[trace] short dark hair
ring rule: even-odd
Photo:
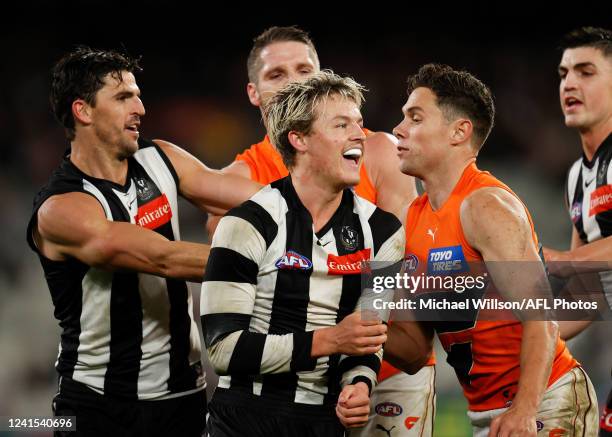
[[[73,51],[63,56],[54,66],[52,70],[52,76],[50,98],[50,102],[53,114],[66,130],[66,134],[69,140],[73,140],[75,135],[75,122],[72,112],[72,103],[77,99],[82,99],[94,107],[96,94],[104,85],[104,80],[107,74],[120,81],[122,80],[122,72],[126,71],[131,73],[140,72],[139,59],[132,58],[125,54],[110,50],[93,49],[85,46],[79,46]]]
[[[456,70],[447,65],[430,63],[421,67],[415,75],[409,76],[407,91],[409,96],[416,88],[423,87],[430,89],[436,95],[437,103],[448,121],[460,115],[469,118],[474,126],[473,131],[476,142],[473,147],[480,148],[490,133],[494,123],[495,107],[491,91],[484,83],[468,72]]]
[[[259,58],[261,51],[270,44],[278,42],[298,42],[307,45],[312,52],[318,65],[318,55],[312,40],[307,32],[295,26],[284,26],[286,27],[273,26],[264,31],[253,40],[253,44],[247,60],[247,69],[250,83],[257,83],[257,78],[261,65]]]
[[[582,47],[592,47],[601,50],[605,56],[612,56],[612,31],[602,28],[586,26],[571,31],[563,36],[560,42],[559,49],[562,51],[573,48]]]

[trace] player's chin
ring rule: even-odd
[[[568,114],[570,115],[565,115],[565,125],[570,128],[575,128],[579,129],[580,128],[587,127],[588,125],[583,118],[575,114]]]
[[[401,159],[400,163],[400,167],[399,168],[402,173],[408,175],[415,176],[415,171],[414,166],[411,166],[409,162]]]

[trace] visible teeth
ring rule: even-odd
[[[343,156],[347,158],[360,158],[362,155],[362,150],[359,148],[351,148],[343,153]]]

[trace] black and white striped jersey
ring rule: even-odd
[[[56,368],[61,377],[72,378],[99,393],[131,399],[163,399],[200,390],[204,387],[201,359],[201,342],[193,316],[191,295],[185,282],[134,272],[111,272],[89,266],[73,258],[58,262],[47,259],[38,251],[32,238],[39,208],[50,196],[72,192],[90,193],[101,204],[108,220],[134,223],[153,230],[172,240],[180,239],[177,203],[178,177],[168,158],[155,143],[139,139],[139,149],[128,161],[128,175],[124,186],[92,177],[80,171],[67,156],[35,198],[33,215],[29,222],[27,238],[30,245],[39,255],[62,332]]]
[[[583,243],[590,243],[612,235],[612,168],[610,164],[612,157],[612,135],[609,135],[597,150],[590,162],[584,155],[573,164],[568,173],[566,188],[567,201],[570,217]],[[600,273],[600,277],[608,302],[612,308],[612,271]]]
[[[374,385],[382,354],[359,357],[329,356],[312,359],[310,355],[314,330],[335,325],[360,305],[362,261],[387,261],[397,263],[403,258],[405,239],[404,231],[396,217],[354,194],[349,188],[343,192],[341,204],[328,223],[318,233],[313,231],[312,217],[298,198],[289,175],[265,187],[241,206],[230,211],[222,218],[214,235],[211,252],[202,286],[201,305],[202,325],[209,357],[221,377],[215,397],[220,392],[226,397],[235,393],[235,402],[248,398],[258,403],[269,401],[275,409],[287,404],[297,412],[303,405],[328,407],[336,403],[340,387],[358,380]]]

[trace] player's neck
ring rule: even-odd
[[[88,175],[97,178],[111,181],[124,186],[126,181],[128,168],[128,163],[127,159],[119,159],[114,151],[108,146],[95,141],[84,140],[81,136],[81,138],[76,138],[71,143],[70,161],[83,172]]]
[[[612,131],[612,117],[604,122],[597,126],[594,126],[583,130],[579,130],[584,154],[590,162],[600,146]]]
[[[301,202],[311,215],[315,232],[318,232],[321,228],[327,224],[340,205],[342,198],[342,190],[335,189],[328,184],[322,183],[313,172],[297,169],[291,172],[291,176],[294,188]]]
[[[438,165],[435,171],[428,172],[427,176],[423,179],[424,183],[424,188],[428,196],[430,205],[435,212],[443,206],[450,196],[463,174],[467,166],[475,162],[476,157],[468,157],[458,161],[448,160]]]

